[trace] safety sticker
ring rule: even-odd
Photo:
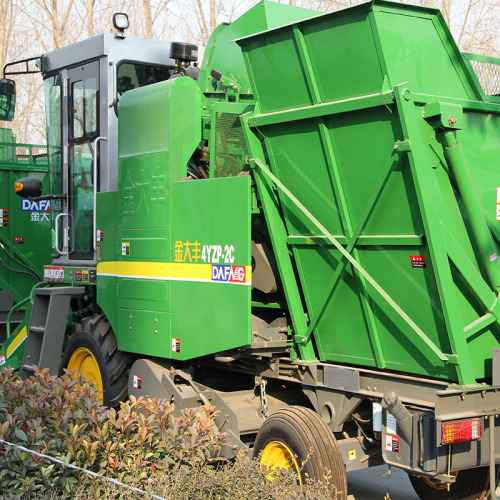
[[[386,414],[386,433],[390,434],[397,435],[397,422],[395,418],[392,414],[387,411]]]
[[[13,243],[16,244],[24,244],[24,237],[13,237]]]
[[[426,264],[425,257],[420,255],[410,255],[410,260],[412,268],[427,268]]]
[[[497,253],[495,253],[489,256],[490,263],[491,262],[492,262],[496,260],[497,258]]]
[[[0,218],[0,227],[7,227],[8,225],[8,219],[4,217],[2,218]]]
[[[172,338],[172,352],[176,353],[180,353],[180,343],[181,343],[180,339],[174,338]]]
[[[7,217],[8,217],[8,209],[0,209],[0,218]]]
[[[5,364],[6,360],[5,359],[5,354],[1,354],[3,355],[0,355],[0,365],[1,365]]]
[[[82,281],[82,271],[80,270],[76,270],[75,273],[75,281],[80,282]]]
[[[142,390],[142,377],[137,375],[133,375],[133,388],[135,389]]]
[[[104,231],[102,230],[97,230],[97,242],[101,242],[104,241]]]
[[[59,266],[44,266],[44,282],[64,283],[64,268]]]
[[[390,452],[399,453],[400,449],[400,443],[399,436],[386,435],[385,444],[385,450]]]
[[[349,461],[356,460],[356,450],[349,450]]]
[[[122,256],[129,256],[130,254],[130,243],[128,242],[123,242],[122,245]]]

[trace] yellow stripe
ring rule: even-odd
[[[187,280],[195,280],[212,281],[212,264],[205,264],[158,262],[121,262],[112,261],[108,262],[100,262],[97,266],[97,274],[109,274],[119,276],[130,276],[144,278],[157,278]],[[246,271],[245,274],[245,283],[251,283],[252,266],[244,266]]]
[[[211,280],[212,266],[209,264],[201,264],[179,263],[172,263],[171,277],[179,279],[194,279]]]
[[[7,348],[6,353],[8,359],[11,355],[27,337],[27,330],[26,325],[16,336],[12,342]]]

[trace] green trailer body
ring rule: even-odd
[[[378,2],[336,13],[327,14],[240,40],[256,100],[256,111],[244,119],[247,127],[261,140],[251,148],[259,189],[276,179],[286,227],[286,239],[276,244],[291,246],[310,323],[295,335],[304,336],[306,346],[313,339],[320,360],[364,365],[448,379],[467,386],[490,376],[492,350],[500,343],[497,304],[500,266],[496,251],[500,235],[497,215],[499,101],[498,97],[486,97],[451,36],[440,12]],[[269,65],[278,69],[270,75]]]

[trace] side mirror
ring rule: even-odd
[[[42,180],[34,177],[29,177],[20,179],[15,182],[15,190],[16,194],[24,198],[32,199],[40,197],[42,193]]]
[[[16,91],[15,81],[3,78],[0,81],[0,120],[8,121],[12,121],[14,118],[15,109]]]

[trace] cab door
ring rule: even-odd
[[[100,121],[99,116],[99,61],[94,61],[89,63],[67,70],[68,86],[68,98],[67,102],[68,124],[67,134],[68,140],[68,179],[67,183],[68,195],[68,212],[66,224],[68,235],[66,253],[70,261],[95,261],[95,197],[98,187],[94,182],[98,183],[99,176],[97,171],[99,164]]]

